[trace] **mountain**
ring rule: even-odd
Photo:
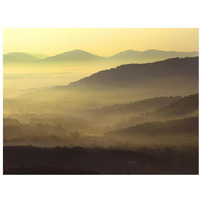
[[[155,50],[151,49],[153,50],[141,51],[129,50],[123,51],[114,55],[110,57],[109,58],[110,61],[120,62],[121,64],[134,63],[139,62],[137,63],[151,62],[168,59],[168,58],[181,57],[193,57],[198,56],[198,52],[186,52],[168,51]]]
[[[29,93],[26,95],[21,95],[20,98],[32,99],[35,96],[39,96],[44,99],[48,100],[53,99],[61,100],[72,99],[80,104],[87,102],[90,104],[98,104],[100,106],[113,104],[124,104],[128,102],[133,101],[161,96],[185,96],[193,93],[193,94],[198,92],[198,57],[191,57],[187,58],[174,58],[152,63],[138,64],[131,64],[123,65],[96,73],[72,83],[62,86],[58,86],[34,93]]]
[[[39,59],[44,59],[48,57],[47,55],[43,54],[30,54],[30,55],[35,57]]]
[[[124,64],[134,63],[138,63],[153,62],[170,58],[179,57],[193,57],[198,56],[198,52],[181,52],[171,51],[151,50],[143,51],[128,50],[120,52],[110,57],[104,57],[96,55],[93,54],[82,50],[74,50],[66,52],[53,56],[47,57],[46,55],[40,54],[31,54],[19,52],[15,52],[7,54],[4,55],[4,62],[30,62],[34,61],[39,60],[46,63],[55,63],[53,62],[62,63],[78,63],[80,64],[82,62],[87,64],[95,62],[95,64],[107,65],[111,67],[114,66]]]
[[[148,50],[143,52],[131,50],[124,51],[110,57],[104,57],[92,54],[88,52],[81,50],[74,50],[70,51],[43,59],[44,62],[96,62],[104,62],[105,64],[114,65],[133,63],[139,62],[139,63],[156,61],[176,57],[191,57],[198,56],[198,52],[184,52],[168,51],[152,50]]]
[[[166,117],[164,118],[171,117],[178,117],[183,116],[190,115],[194,113],[198,114],[198,94],[194,94],[182,98],[177,101],[173,102],[170,104],[155,111],[151,114],[161,117]]]
[[[26,53],[20,52],[12,52],[14,53],[9,53],[4,55],[3,57],[3,61],[4,63],[7,62],[13,63],[16,62],[31,62],[40,60],[36,57],[32,55]]]
[[[162,135],[171,136],[187,134],[198,135],[198,117],[190,117],[192,118],[187,118],[174,120],[164,121],[149,122],[122,129],[111,131],[105,134],[105,136],[115,137],[118,136],[124,137],[131,136],[143,136],[141,137],[156,136]]]
[[[75,89],[84,89],[107,90],[122,89],[126,89],[126,90],[131,88],[134,92],[139,91],[139,92],[143,89],[151,89],[151,94],[153,90],[158,91],[158,89],[166,90],[173,90],[178,89],[182,92],[187,91],[190,93],[194,93],[198,91],[198,57],[189,57],[187,58],[173,58],[162,61],[152,63],[138,64],[131,64],[123,65],[107,70],[101,71],[90,76],[69,84],[68,88]],[[166,93],[163,95],[167,95]]]
[[[150,112],[168,105],[181,99],[180,95],[175,97],[158,97],[147,99],[142,100],[131,103],[125,104],[116,104],[108,106],[103,107],[98,109],[92,110],[91,113],[97,114],[104,117],[108,115],[113,115],[132,114],[130,113],[134,114]]]
[[[126,104],[117,104],[106,106],[100,108],[87,111],[86,112],[87,116],[86,118],[90,119],[96,122],[100,125],[108,126],[113,127],[116,129],[122,128],[134,125],[138,122],[146,122],[146,118],[148,119],[145,114],[150,113],[161,108],[166,106],[181,99],[181,97],[180,96],[170,97],[172,96],[168,97],[160,97],[150,98]],[[151,118],[150,121],[152,120]]]
[[[178,98],[167,105],[161,107],[149,112],[148,108],[147,110],[140,115],[134,116],[134,112],[128,119],[124,119],[115,126],[117,129],[135,125],[138,124],[148,122],[169,120],[176,119],[192,117],[197,117],[198,115],[198,94],[194,94],[187,96]]]
[[[80,50],[72,50],[74,51],[65,52],[61,54],[56,55],[51,57],[49,57],[43,60],[43,61],[48,62],[91,62],[98,61],[102,61],[106,58],[99,56],[97,56],[88,52]]]

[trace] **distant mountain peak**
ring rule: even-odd
[[[66,51],[63,53],[89,53],[89,52],[79,49],[75,49],[70,51]],[[58,55],[59,55],[59,54],[58,53]]]
[[[49,57],[43,60],[48,61],[58,61],[56,62],[63,61],[61,62],[66,61],[66,62],[68,61],[73,62],[94,61],[98,61],[102,59],[106,59],[103,57],[101,57],[85,51],[79,49],[75,49],[75,50],[64,52],[64,53]]]
[[[5,54],[3,57],[3,61],[6,62],[24,62],[35,61],[39,60],[39,59],[32,55],[22,52],[10,52],[12,53]]]
[[[135,50],[131,49],[127,49],[129,50],[122,51],[118,53],[126,53],[133,52],[131,53],[138,52],[142,52],[140,51]]]
[[[75,49],[73,50],[64,52],[60,54],[54,56],[46,57],[45,55],[39,54],[30,54],[22,52],[15,52],[9,53],[4,55],[4,62],[30,62],[38,60],[38,61],[41,60],[45,62],[93,62],[104,61],[105,66],[106,65],[116,65],[135,63],[142,63],[153,62],[163,60],[170,58],[179,57],[194,57],[198,56],[198,52],[188,52],[168,51],[164,51],[155,49],[151,49],[144,51],[138,51],[131,49],[127,49],[129,50],[122,51],[110,57],[105,57],[96,55],[92,53],[79,49]]]
[[[142,52],[167,52],[169,51],[165,51],[156,49],[149,49]]]
[[[23,52],[11,52],[3,55],[6,56],[12,56],[21,55],[32,56],[27,53]],[[34,57],[33,55],[32,57]]]
[[[165,60],[169,58],[180,57],[194,57],[198,56],[198,52],[186,52],[170,51],[166,51],[154,49],[150,49],[145,51],[137,51],[129,49],[130,50],[123,51],[116,54],[110,57],[109,58],[110,61],[114,62],[119,61],[117,62],[122,64],[137,63],[142,63],[153,62],[163,60]]]
[[[67,52],[76,52],[89,53],[89,52],[79,49],[75,49]]]

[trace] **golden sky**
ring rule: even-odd
[[[150,49],[156,49],[170,51],[198,51],[198,28],[170,28],[119,28],[61,28],[10,28],[3,30],[3,52],[4,54],[12,52],[22,52],[39,54],[37,53],[45,54],[50,56],[76,49],[84,50],[100,56],[111,56],[121,51],[130,49],[142,51]]]

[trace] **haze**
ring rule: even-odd
[[[41,29],[17,28],[19,29],[8,28],[3,30],[3,53],[6,54],[12,52],[22,52],[38,54],[44,54],[51,56],[64,52],[76,49],[80,49],[102,56],[111,56],[121,51],[131,49],[140,51],[144,51],[150,49],[156,49],[168,51],[198,51],[198,29],[190,28],[164,28],[166,29],[158,28],[128,28],[124,29],[116,28],[80,28],[76,29],[72,28]]]
[[[4,29],[4,52],[3,59],[4,75],[3,129],[4,149],[4,174],[10,174],[164,174],[198,174],[198,168],[198,74],[199,70],[198,29]]]

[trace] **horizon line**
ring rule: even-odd
[[[168,50],[152,49],[148,49],[143,51],[131,49],[124,50],[120,51],[117,53],[113,54],[109,56],[103,56],[91,53],[91,52],[80,49],[74,49],[72,50],[66,51],[52,55],[48,55],[44,53],[33,53],[21,51],[14,51],[7,53],[3,54],[3,56],[13,53],[22,53],[27,54],[32,56],[32,54],[39,54],[44,55],[48,57],[52,57],[62,54],[75,51],[81,51],[92,54],[98,56],[106,58],[108,58],[123,52],[129,51],[133,51],[143,53],[149,51],[156,51],[171,52],[175,52],[190,53],[199,53],[199,51],[178,51],[172,50],[166,51]]]

